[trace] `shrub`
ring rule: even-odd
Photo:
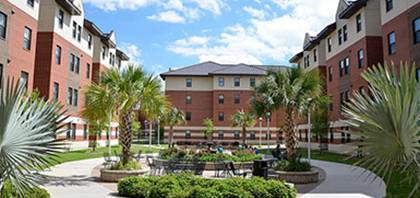
[[[274,168],[275,170],[282,171],[301,172],[310,171],[311,169],[311,165],[307,162],[298,161],[298,160],[293,161],[289,161],[283,160],[284,161],[279,161]]]
[[[131,161],[126,164],[124,164],[120,161],[121,162],[117,162],[117,163],[112,165],[110,169],[113,170],[138,170],[142,168],[141,164],[136,161]]]
[[[1,188],[0,197],[3,198],[21,198],[22,196],[19,196],[18,192],[17,191],[12,185],[10,182],[5,182],[2,189]],[[43,189],[44,188],[34,187],[36,188],[32,188],[30,192],[28,192],[23,195],[23,198],[50,198],[50,195],[47,190]]]
[[[171,174],[160,177],[155,176],[141,177],[131,177],[122,179],[118,184],[118,189],[119,195],[134,198],[158,198],[162,197],[179,198],[222,198],[226,197],[233,198],[237,197],[246,198],[278,198],[291,198],[296,197],[296,192],[294,188],[285,184],[284,182],[276,180],[266,180],[257,177],[249,179],[240,178],[238,177],[221,180],[216,180],[206,179],[186,173],[179,174]]]
[[[227,160],[237,162],[245,162],[257,160],[262,159],[262,156],[257,154],[250,150],[238,150],[232,153],[232,155],[223,153],[211,153],[205,150],[203,150],[198,153],[194,153],[188,150],[183,150],[175,148],[171,148],[162,150],[160,154],[160,158],[167,160],[176,159],[176,160],[189,161],[213,162],[223,161]]]

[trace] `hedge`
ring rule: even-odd
[[[0,191],[0,197],[3,198],[50,198],[50,194],[45,189],[36,187],[37,188],[33,188],[31,192],[28,192],[23,195],[24,196],[19,196],[18,192],[17,191],[12,185],[10,182],[5,182],[2,189]]]
[[[118,192],[120,196],[135,198],[220,198],[292,198],[296,197],[296,190],[290,186],[281,181],[275,180],[265,180],[258,177],[254,177],[250,179],[235,177],[221,180],[211,179],[206,179],[187,173],[181,173],[179,174],[171,174],[159,177],[158,176],[136,177],[130,177],[122,179],[118,184]]]

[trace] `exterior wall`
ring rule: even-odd
[[[8,13],[7,12],[8,18],[7,34],[6,39],[9,44],[7,49],[8,49],[7,55],[8,57],[7,64],[4,64],[4,76],[14,78],[15,80],[19,80],[22,72],[28,73],[28,90],[31,91],[33,87],[34,71],[35,53],[37,40],[36,35],[38,28],[37,13],[38,15],[38,4],[36,1],[33,8],[26,4],[26,1],[20,1],[15,0],[11,1],[0,1],[5,7],[10,9]],[[24,28],[27,27],[31,29],[31,40],[30,49],[28,50],[23,48],[23,42]]]
[[[4,70],[7,65],[8,57],[8,48],[9,32],[10,31],[6,31],[6,39],[0,38],[0,66],[1,64],[2,68],[0,68],[0,74],[2,74],[3,78],[4,79],[0,79],[0,88],[1,86],[1,80],[5,80],[7,76],[4,74],[6,74]],[[0,12],[6,15],[7,17],[7,24],[10,24],[11,8],[9,4],[2,0],[1,2],[0,0]],[[9,29],[9,25],[7,29],[8,30]]]
[[[116,60],[114,65],[110,64],[110,59],[112,54],[113,55],[116,57],[116,50],[115,48],[111,48],[107,46],[102,42],[100,37],[95,36],[93,37],[94,47],[93,62],[96,63],[98,63],[105,66],[107,68],[115,67],[119,65]],[[105,57],[102,56],[103,50],[104,47],[106,49],[105,56]],[[112,35],[111,40],[115,42],[115,36],[113,33],[113,37]]]
[[[388,12],[385,11],[385,5],[381,5],[382,19],[383,27],[382,25],[383,39],[383,48],[384,60],[388,63],[392,62],[398,65],[402,62],[411,61],[416,63],[417,67],[420,67],[420,44],[414,44],[413,27],[412,28],[413,20],[420,17],[420,0],[408,0],[406,1],[394,1],[394,8]],[[388,49],[388,33],[395,32],[396,44],[396,54],[389,54]]]
[[[209,91],[213,89],[213,79],[210,77],[167,77],[165,81],[167,82],[165,85],[165,90],[169,91],[173,91],[177,90],[180,91],[184,90],[189,91]],[[192,81],[192,87],[186,87],[186,79],[191,79]]]

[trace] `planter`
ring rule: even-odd
[[[117,182],[123,178],[133,176],[140,176],[145,174],[149,171],[143,170],[111,170],[103,168],[103,169],[100,170],[100,177],[101,181],[108,182]]]
[[[276,174],[278,174],[278,179],[280,180],[284,180],[287,182],[295,184],[304,184],[317,183],[319,180],[319,173],[317,170],[313,169],[310,170],[312,171],[302,172],[293,172],[279,171],[275,171]]]

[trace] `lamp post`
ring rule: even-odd
[[[261,117],[259,117],[259,147],[262,148],[262,124],[263,118]]]
[[[157,124],[157,145],[160,146],[160,117],[158,117]]]
[[[307,137],[308,141],[308,163],[311,164],[311,104],[313,99],[311,98],[309,98],[308,101],[308,139]]]
[[[270,134],[270,122],[271,112],[267,112],[266,114],[267,120],[267,146],[268,150],[270,146],[269,140]]]

